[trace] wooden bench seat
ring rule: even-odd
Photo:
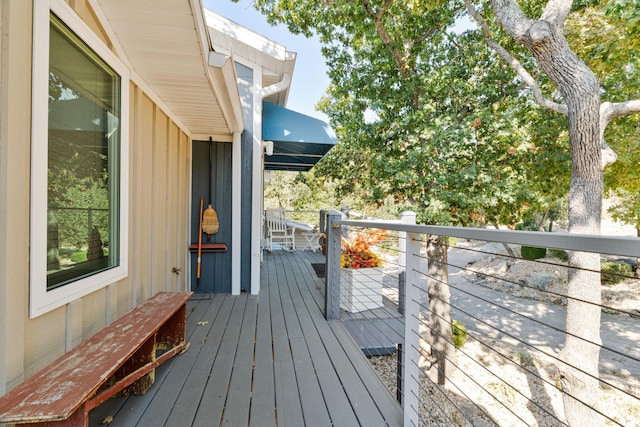
[[[87,427],[89,411],[119,393],[144,394],[154,382],[155,368],[182,350],[185,346],[186,304],[192,293],[173,293],[163,292],[155,295],[69,352],[65,354],[0,398],[0,423],[10,423],[40,426],[60,426]]]

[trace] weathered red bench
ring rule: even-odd
[[[0,423],[24,424],[42,427],[47,426],[88,427],[89,411],[119,393],[144,394],[153,383],[156,367],[181,351],[185,347],[186,303],[193,293],[173,293],[163,292],[155,295],[37,373],[0,398]]]

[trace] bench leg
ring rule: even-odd
[[[156,360],[156,338],[154,335],[134,354],[118,372],[115,378],[118,381],[126,377],[138,369]],[[136,395],[142,395],[152,386],[155,380],[155,369],[151,369],[148,373],[137,380],[122,392],[123,395],[127,395],[131,394]]]
[[[182,344],[166,352],[150,363],[139,368],[122,379],[110,388],[100,393],[86,403],[85,404],[85,412],[89,412],[113,396],[117,396],[124,390],[128,389],[140,379],[144,377],[158,366],[177,354],[185,348]]]
[[[159,329],[156,340],[158,345],[158,351],[164,351],[185,343],[186,324],[186,305],[184,305]]]

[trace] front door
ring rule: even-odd
[[[194,248],[191,253],[191,288],[194,292],[211,293],[222,293],[231,292],[231,240],[232,204],[231,200],[232,188],[232,144],[206,141],[193,141],[192,148],[192,192],[191,215],[191,247]],[[219,223],[218,232],[212,235],[202,234],[202,244],[215,243],[226,245],[227,250],[222,252],[214,252],[202,251],[200,259],[200,278],[197,277],[197,253],[194,247],[198,245],[198,237],[200,225],[200,201],[202,197],[205,210],[210,203],[216,212]]]

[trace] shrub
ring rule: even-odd
[[[568,255],[566,251],[558,249],[549,249],[549,251],[550,255],[562,261],[567,262],[568,260]]]
[[[532,356],[526,352],[522,351],[518,351],[512,355],[511,359],[523,367],[531,367],[535,366],[535,361],[533,357],[534,356]]]
[[[624,263],[608,261],[602,261],[601,264],[601,284],[615,284],[621,282],[626,278],[623,276],[632,276],[632,267],[629,265]]]
[[[75,263],[83,262],[87,261],[87,255],[86,251],[78,251],[73,253],[72,253],[70,257],[70,260]]]
[[[451,324],[452,326],[452,337],[453,343],[456,348],[461,348],[465,343],[467,339],[467,332],[464,323],[458,320],[452,320]]]
[[[534,231],[539,231],[539,228],[534,219],[528,219],[516,224],[515,226],[515,230]]]
[[[546,255],[547,248],[542,248],[525,246],[521,246],[521,254],[524,259],[530,260],[534,260],[544,258]]]

